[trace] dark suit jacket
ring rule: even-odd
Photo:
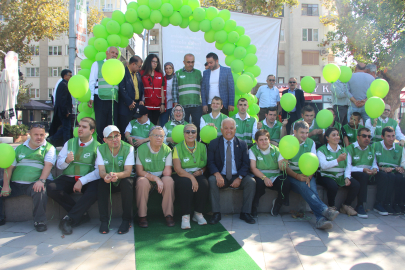
[[[224,166],[225,156],[224,143],[224,139],[222,135],[209,143],[207,155],[207,166],[211,174],[213,174],[217,172],[221,173]],[[238,175],[245,176],[248,174],[250,166],[250,162],[248,154],[248,148],[246,142],[241,140],[234,136],[234,153],[235,163]]]
[[[219,89],[220,97],[223,101],[223,105],[225,109],[228,109],[228,106],[234,106],[235,90],[234,86],[234,82],[232,74],[231,69],[227,67],[220,66],[219,81]],[[210,76],[212,70],[208,69],[203,72],[202,84],[201,85],[201,90],[202,106],[206,105],[210,102],[209,98],[210,84]]]
[[[65,117],[68,113],[72,113],[72,98],[67,86],[68,82],[66,80],[62,80],[59,84],[57,88],[56,95],[56,101],[54,109],[54,113],[60,117],[62,116]]]
[[[125,75],[122,81],[120,82],[119,87],[119,92],[118,90],[119,95],[118,110],[120,115],[125,115],[132,114],[132,113],[129,108],[129,104],[130,106],[134,100],[135,102],[135,89],[133,83],[132,76],[127,66],[125,69]],[[139,72],[135,75],[137,76],[139,93],[139,100],[143,102],[144,87]]]
[[[295,95],[297,101],[296,105],[296,109],[295,113],[296,113],[298,118],[297,119],[301,118],[301,110],[302,108],[305,104],[305,99],[303,90],[299,89],[296,89],[295,92],[296,92]],[[282,117],[283,119],[287,119],[287,112],[284,110],[282,110]],[[287,94],[289,89],[283,90],[282,95]]]

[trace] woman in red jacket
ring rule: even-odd
[[[144,88],[145,105],[149,111],[148,116],[151,122],[156,126],[161,112],[162,113],[165,112],[166,102],[165,97],[166,99],[165,88],[165,79],[163,75],[160,62],[158,57],[154,54],[149,54],[145,60],[140,72],[142,81]]]

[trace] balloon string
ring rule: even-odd
[[[73,107],[74,109],[75,116],[77,116],[77,102],[75,99],[75,103]],[[74,127],[73,131],[74,133],[75,129],[76,120],[78,118],[74,119]],[[72,140],[71,145],[71,149],[73,153],[73,141],[75,140]],[[68,153],[69,155],[69,150]]]
[[[112,182],[110,182],[110,192],[109,190],[110,196],[110,206],[111,204],[110,211],[110,216],[108,225],[108,229],[111,230],[110,227],[110,225],[112,217],[112,189]],[[112,125],[114,125],[114,93],[114,89],[113,87],[111,91],[112,93]],[[111,150],[112,158],[112,170],[114,170],[114,142],[112,144],[112,152]],[[113,136],[113,141],[114,141],[114,137]]]

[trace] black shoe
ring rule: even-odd
[[[73,224],[72,223],[72,228],[77,227],[81,225],[91,221],[91,219],[88,213],[87,212],[84,214],[83,215],[79,221],[80,222],[77,222]]]
[[[279,213],[280,209],[282,205],[283,204],[278,203],[277,200],[278,199],[274,199],[273,201],[273,205],[271,211],[271,215],[273,216],[277,216]]]
[[[126,220],[123,220],[118,230],[118,234],[124,234],[128,233],[131,226],[131,222]]]
[[[6,221],[5,219],[0,219],[0,226],[5,225]]]
[[[45,223],[41,222],[35,222],[34,225],[35,229],[36,227],[37,232],[43,232],[47,230],[47,225]]]
[[[249,213],[240,213],[240,219],[245,221],[246,223],[251,224],[255,224],[256,222],[253,218]]]
[[[251,216],[255,218],[259,217],[258,216],[257,207],[256,206],[252,206]]]
[[[387,203],[389,204],[384,204],[383,208],[384,206],[384,208],[388,213],[388,215],[392,215],[394,214],[394,210],[391,205],[392,204]]]
[[[218,223],[221,219],[221,213],[217,212],[215,213],[213,213],[213,215],[209,223],[213,225]]]
[[[72,224],[73,220],[68,216],[66,216],[60,221],[59,226],[59,228],[62,232],[64,235],[68,235],[72,234]]]
[[[107,221],[102,221],[100,226],[99,231],[102,234],[108,234],[109,232],[109,226]]]

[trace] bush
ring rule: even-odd
[[[23,125],[16,125],[12,126],[8,124],[5,124],[4,129],[4,133],[5,135],[9,135],[9,134],[13,136],[13,137],[17,137],[21,135],[26,135],[28,131],[28,127],[27,126],[22,124]]]

